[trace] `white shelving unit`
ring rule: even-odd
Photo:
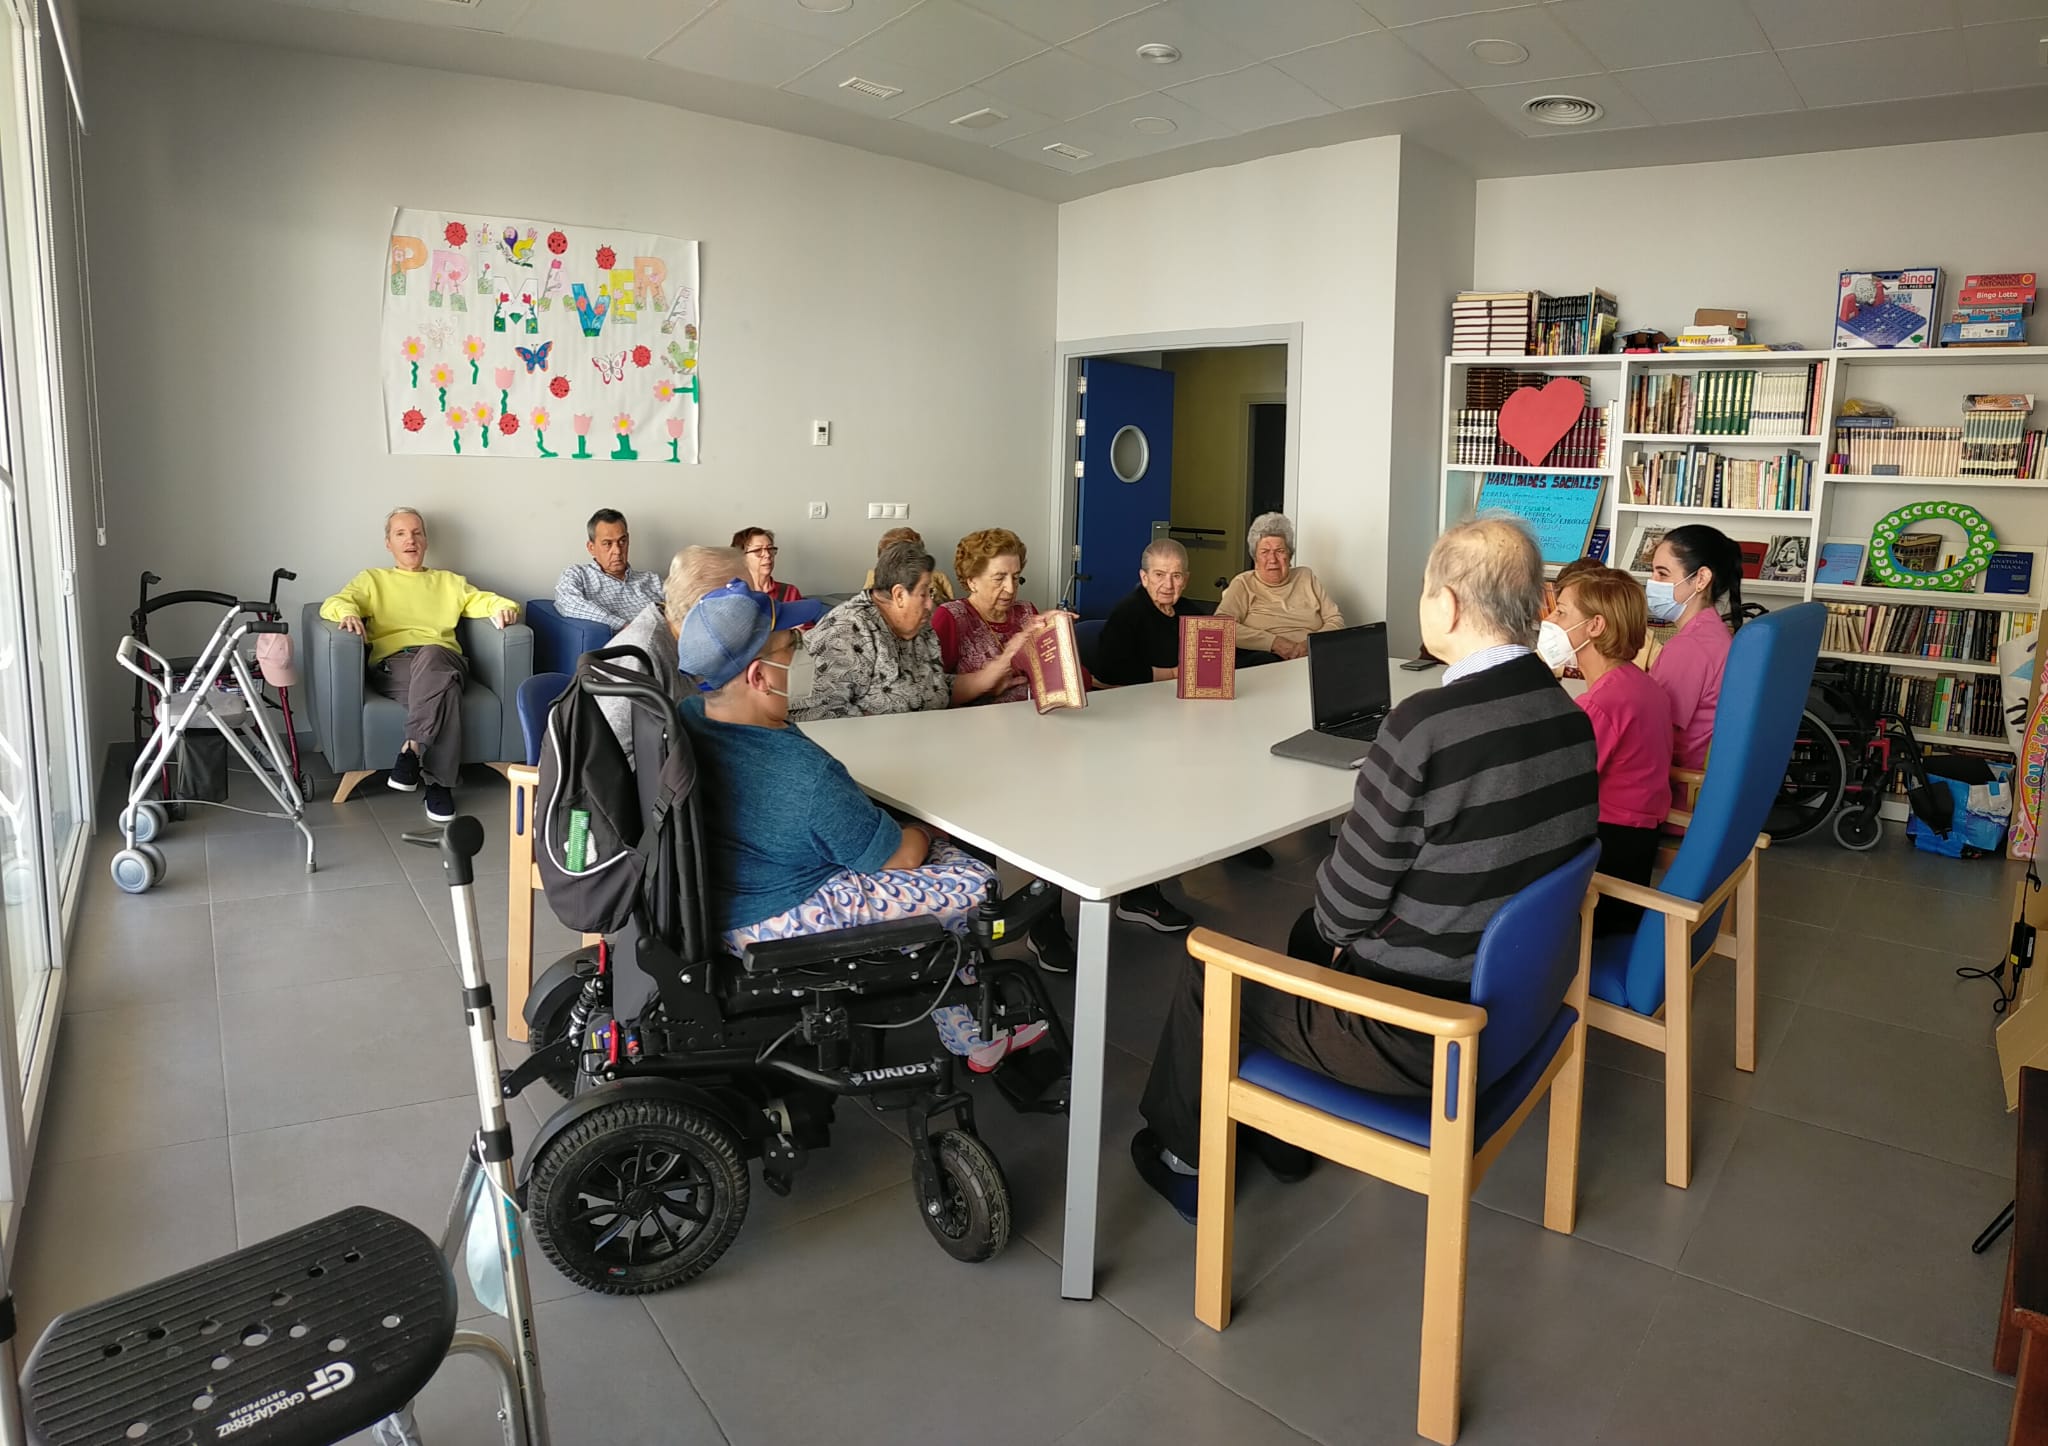
[[[1439,481],[1439,529],[1472,511],[1482,475],[1491,472],[1556,473],[1607,478],[1598,524],[1609,529],[1609,559],[1622,567],[1638,520],[1657,517],[1726,519],[1729,534],[1759,542],[1777,534],[1804,532],[1809,539],[1807,577],[1797,582],[1744,580],[1745,596],[1861,603],[1921,602],[2038,615],[2048,587],[2048,479],[1871,476],[1828,471],[1830,445],[1844,400],[1854,395],[1891,404],[1905,425],[1947,424],[1959,415],[1964,392],[2023,391],[2042,396],[2041,414],[2048,418],[2048,345],[2011,348],[1624,354],[1583,357],[1450,357],[1445,360],[1442,471]],[[1916,497],[1900,489],[1918,489],[1929,498],[1954,496],[1982,510],[1998,532],[2000,548],[2034,551],[2033,590],[2024,596],[1953,593],[1912,594],[1893,589],[1814,583],[1812,573],[1824,541],[1841,537],[1866,543],[1876,519]],[[1476,366],[1587,377],[1589,406],[1612,408],[1605,466],[1591,469],[1554,469],[1455,463],[1456,415],[1465,402],[1466,372]],[[1823,364],[1823,423],[1814,434],[1788,438],[1622,432],[1630,386],[1638,375],[1734,369],[1802,368],[1811,363]],[[1698,443],[1726,453],[1803,451],[1815,461],[1810,508],[1795,511],[1662,506],[1631,502],[1623,495],[1629,453]],[[1996,677],[1998,665],[1879,654],[1822,653],[1823,658],[1884,663],[1896,671]],[[2006,740],[1916,728],[1923,743],[2008,749]],[[1887,805],[1887,816],[1903,816],[1903,805]]]

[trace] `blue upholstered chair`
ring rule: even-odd
[[[1077,649],[1083,666],[1091,676],[1096,672],[1099,660],[1100,639],[1105,623],[1105,619],[1089,619],[1077,621],[1074,626]]]
[[[1777,610],[1743,624],[1732,641],[1723,676],[1709,756],[1692,811],[1671,816],[1683,833],[1655,890],[1596,875],[1596,892],[1641,904],[1645,911],[1636,932],[1600,938],[1593,951],[1587,1023],[1665,1054],[1666,1182],[1683,1189],[1690,1180],[1691,1024],[1693,973],[1716,951],[1733,959],[1736,979],[1735,1062],[1739,1070],[1754,1071],[1756,1026],[1756,860],[1768,840],[1761,831],[1784,778],[1827,615],[1822,603],[1805,603]]]
[[[1445,1444],[1457,1437],[1470,1198],[1490,1166],[1547,1089],[1551,1098],[1544,1225],[1565,1234],[1574,1228],[1593,876],[1599,853],[1597,841],[1502,905],[1483,932],[1474,967],[1471,1004],[1448,1001],[1288,958],[1199,928],[1190,936],[1188,951],[1206,964],[1195,1310],[1198,1319],[1220,1332],[1230,1322],[1236,1126],[1245,1123],[1328,1159],[1427,1196],[1418,1432]],[[1393,1097],[1355,1089],[1259,1050],[1239,1057],[1241,983],[1248,980],[1314,1002],[1435,1037],[1434,1092],[1429,1099]]]
[[[559,672],[537,673],[521,684],[517,696],[517,709],[525,747],[525,763],[537,766],[549,710],[569,685],[572,675]]]
[[[608,624],[561,615],[552,599],[533,599],[525,603],[525,619],[534,632],[534,666],[537,673],[573,673],[578,658],[585,652],[607,646],[615,632]]]

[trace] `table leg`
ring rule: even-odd
[[[1072,1047],[1069,1112],[1069,1141],[1061,1290],[1064,1298],[1082,1300],[1093,1298],[1095,1245],[1105,1069],[1107,961],[1111,900],[1080,902],[1074,1008],[1071,1023]]]

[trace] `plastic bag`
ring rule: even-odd
[[[488,1181],[480,1180],[472,1199],[465,1241],[465,1267],[478,1303],[494,1313],[509,1319],[499,1232],[493,1210],[511,1207],[500,1200]]]
[[[1945,834],[1936,832],[1916,814],[1908,819],[1907,834],[1916,849],[1952,858],[1978,857],[2002,851],[2010,818],[2012,764],[1990,764],[1991,782],[1974,784],[1957,779],[1937,776],[1929,777],[1927,787],[1946,790],[1953,800],[1952,824]],[[1978,795],[1979,808],[1972,808],[1973,791]]]

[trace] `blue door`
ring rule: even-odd
[[[1099,618],[1136,585],[1141,554],[1153,536],[1154,524],[1170,520],[1174,377],[1169,371],[1089,358],[1081,363],[1078,505],[1072,599],[1081,618]]]

